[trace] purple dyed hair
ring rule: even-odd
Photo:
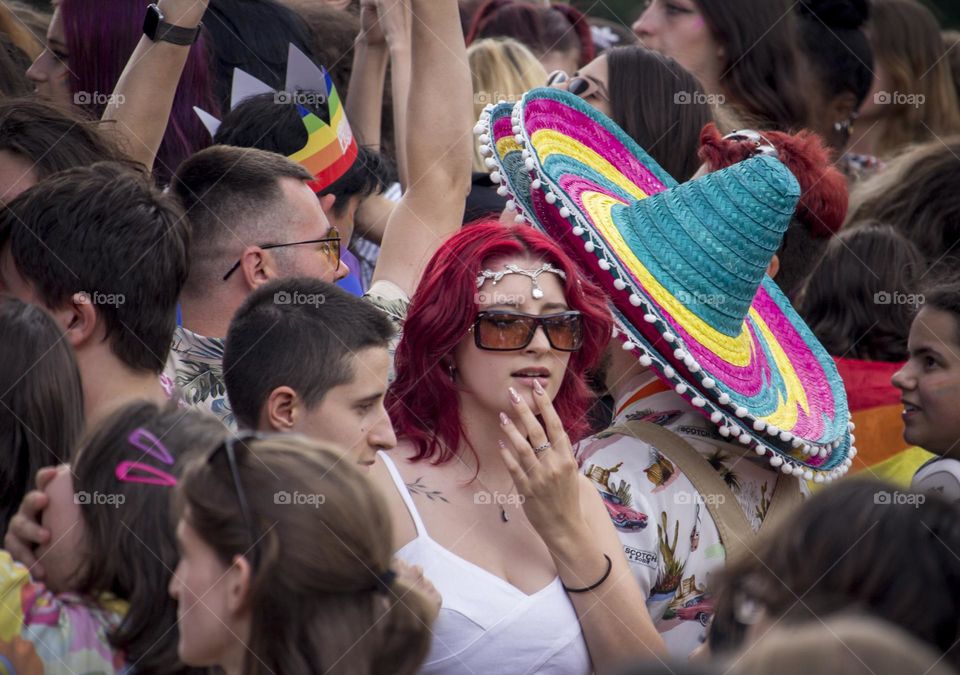
[[[105,97],[112,92],[129,58],[141,37],[146,4],[141,0],[62,0],[60,6],[69,58],[72,92],[98,93],[86,109],[98,118],[103,114]],[[196,105],[217,115],[219,108],[212,92],[212,78],[209,72],[205,34],[192,47],[177,90],[165,135],[158,152],[153,174],[161,184],[167,184],[180,162],[211,143],[209,134],[191,109]]]

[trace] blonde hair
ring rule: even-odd
[[[875,59],[888,73],[893,91],[875,94],[888,98],[887,112],[881,120],[882,132],[878,134],[877,155],[885,157],[895,153],[906,145],[960,132],[960,113],[957,94],[951,74],[949,59],[944,58],[944,48],[937,20],[928,9],[915,0],[875,0],[871,5],[869,31]]]
[[[384,497],[360,471],[339,455],[303,437],[276,435],[234,443],[237,469],[258,539],[251,549],[251,533],[238,507],[238,496],[224,449],[201,457],[187,468],[178,488],[178,510],[226,566],[238,555],[256,560],[247,601],[254,617],[243,671],[244,675],[261,675],[268,672],[298,675],[318,673],[361,675],[411,675],[417,671],[429,648],[429,611],[425,598],[399,578],[382,587],[392,561],[392,525]]]
[[[955,671],[936,652],[932,645],[925,644],[895,625],[868,616],[843,615],[801,625],[785,624],[775,626],[741,655],[726,672],[732,675],[766,675],[771,672],[780,675],[803,675],[832,672],[854,675],[901,675],[905,673],[924,673],[928,675],[952,675]]]
[[[526,46],[511,38],[490,38],[473,42],[467,50],[468,63],[471,71],[474,97],[474,117],[478,118],[486,105],[503,100],[510,102],[516,101],[527,91],[536,87],[544,86],[547,76],[545,69],[537,58]],[[474,171],[487,172],[483,157],[479,152],[479,143],[474,143]]]

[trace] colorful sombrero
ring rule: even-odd
[[[555,238],[610,293],[624,349],[637,351],[639,359],[719,426],[719,433],[753,448],[784,472],[821,482],[845,474],[856,452],[844,388],[833,361],[766,272],[794,213],[800,192],[796,178],[773,156],[757,156],[680,186],[618,126],[576,96],[559,89],[535,89],[514,106],[503,104],[487,108],[477,127],[493,178],[518,214]]]
[[[276,94],[278,103],[295,103],[308,134],[306,146],[288,157],[308,169],[315,178],[307,184],[316,192],[321,192],[340,178],[352,167],[358,156],[359,147],[346,117],[344,107],[328,71],[318,67],[294,45],[289,44],[284,92],[276,92],[271,87],[239,68],[234,69],[231,91],[231,110],[249,97],[267,93]],[[328,112],[329,124],[297,101],[304,92],[321,95]],[[211,136],[215,136],[222,121],[202,109],[194,107],[195,112],[204,124]]]

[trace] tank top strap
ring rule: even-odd
[[[389,472],[397,490],[401,497],[414,523],[416,531],[418,537],[424,536],[428,536],[425,526],[422,519],[404,482],[391,458],[384,451],[378,451],[378,455],[384,463]]]

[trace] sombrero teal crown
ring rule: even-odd
[[[669,293],[683,302],[706,323],[730,337],[739,335],[749,308],[788,226],[800,193],[799,183],[782,163],[771,157],[758,157],[733,166],[730,171],[709,174],[703,178],[614,209],[623,209],[625,213],[613,215],[621,235],[634,254]]]
[[[844,388],[831,358],[766,273],[790,223],[801,189],[793,174],[775,157],[761,155],[680,185],[613,122],[574,95],[562,90],[539,89],[529,92],[514,106],[503,104],[488,108],[477,127],[493,180],[520,222],[529,221],[555,238],[609,293],[623,346],[714,422],[720,434],[753,448],[780,470],[820,482],[844,475],[855,453]]]

